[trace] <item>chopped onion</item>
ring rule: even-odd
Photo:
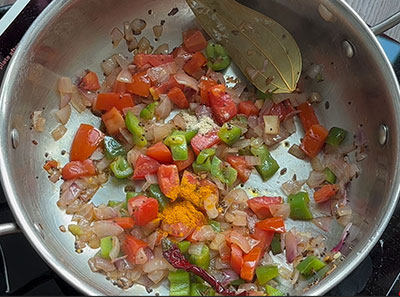
[[[168,97],[168,96],[164,95],[166,96],[160,96],[160,104],[156,106],[155,112],[156,116],[161,119],[165,119],[170,113],[172,109],[173,106],[172,103]]]
[[[64,107],[70,102],[72,95],[71,93],[60,93],[60,99],[59,108],[62,109]]]
[[[74,202],[79,196],[82,190],[75,182],[71,181],[64,181],[64,182],[61,186],[61,194],[57,204],[61,209],[67,208],[66,207]]]
[[[173,120],[174,125],[183,130],[186,130],[186,123],[181,114],[177,114],[173,119],[172,122]]]
[[[168,54],[169,52],[169,47],[167,43],[163,43],[165,44],[161,44],[160,46],[155,49],[154,54]]]
[[[100,172],[104,171],[109,165],[112,161],[113,160],[110,160],[104,157],[104,158],[99,161],[96,165],[97,170]]]
[[[135,262],[140,265],[145,264],[148,260],[148,258],[144,248],[140,248],[137,252],[135,258]]]
[[[326,174],[323,172],[311,171],[309,177],[306,182],[309,187],[311,188],[315,188],[319,186],[324,182],[326,178]]]
[[[170,62],[156,67],[148,68],[147,73],[150,78],[153,82],[163,83],[164,82],[169,80],[170,75],[175,74],[178,70],[178,68],[175,62]]]
[[[312,79],[314,79],[321,73],[322,69],[321,65],[317,64],[312,64],[314,65],[310,65],[312,66],[307,70],[306,75]]]
[[[55,113],[57,117],[61,124],[65,125],[68,121],[70,117],[71,113],[71,106],[68,104],[66,105]]]
[[[227,269],[231,268],[229,261],[222,261],[220,257],[217,257],[215,261],[215,268],[219,270],[223,269]]]
[[[211,241],[215,238],[216,234],[211,225],[205,225],[195,230],[192,235],[192,238],[197,241]]]
[[[94,222],[92,227],[93,231],[97,236],[98,238],[102,238],[108,236],[116,236],[124,232],[124,229],[122,228],[118,225],[110,221],[98,221]]]
[[[54,129],[51,133],[52,136],[55,141],[57,141],[63,137],[67,131],[67,129],[64,125],[60,124],[59,126]]]
[[[68,93],[68,94],[72,93],[72,86],[73,86],[71,78],[67,77],[60,77],[58,81],[58,90],[61,94],[65,94]]]
[[[339,242],[331,251],[331,252],[336,253],[340,251],[343,246],[346,239],[349,234],[350,229],[352,225],[352,223],[348,223],[350,224],[347,224],[343,231]]]
[[[146,107],[146,104],[141,103],[139,104],[138,104],[133,107],[128,107],[123,109],[123,113],[126,117],[126,115],[128,112],[132,112],[135,116],[139,117],[140,115],[141,110]]]
[[[79,94],[81,95],[81,99],[83,104],[88,107],[91,107],[93,103],[97,98],[97,94],[94,92],[86,90],[80,89],[79,90]]]
[[[203,205],[207,215],[209,219],[213,219],[217,217],[218,217],[219,213],[217,207],[218,200],[218,196],[214,194],[212,194],[205,198],[204,197]]]
[[[212,117],[212,113],[211,108],[206,106],[206,105],[201,104],[196,108],[195,113],[198,118],[205,117]]]
[[[143,271],[146,273],[150,273],[157,270],[173,270],[172,266],[170,265],[164,257],[156,257],[146,262],[143,266]]]
[[[296,144],[293,144],[289,149],[288,151],[289,153],[297,158],[302,160],[305,159],[306,155],[302,149]]]
[[[138,51],[141,53],[146,53],[150,48],[151,50],[151,46],[150,43],[148,39],[144,37],[143,37],[139,40],[138,47]]]
[[[126,21],[124,21],[123,24],[124,36],[125,40],[129,42],[130,41],[132,41],[134,37],[133,34],[130,22]]]
[[[150,280],[155,284],[157,284],[162,280],[168,275],[168,270],[157,270],[152,272],[147,275]]]
[[[274,115],[265,115],[263,117],[265,128],[265,133],[271,135],[275,135],[279,133],[279,130],[280,126],[279,117]]]
[[[120,252],[120,242],[117,236],[112,236],[112,248],[109,254],[109,257],[113,260],[117,258]]]
[[[248,240],[242,235],[239,233],[235,231],[231,231],[230,236],[229,234],[231,243],[237,244],[242,250],[243,252],[247,254],[251,249],[251,247]]]
[[[153,174],[148,174],[146,175],[145,176],[146,182],[144,183],[142,187],[142,191],[146,191],[150,185],[155,184],[159,183],[158,182],[157,175]]]
[[[262,115],[267,115],[270,111],[273,105],[273,101],[271,100],[264,100],[264,102],[263,106],[262,106],[259,114]]]
[[[74,85],[73,90],[73,92],[71,96],[71,103],[74,108],[80,113],[82,113],[86,108],[87,107],[83,104],[82,99],[77,88]]]
[[[237,293],[239,294],[237,295],[243,295],[240,293],[244,292],[257,291],[257,285],[256,285],[252,283],[246,283],[239,285]]]
[[[125,56],[121,53],[117,54],[114,54],[112,57],[119,66],[123,69],[127,69],[129,64],[129,62]]]
[[[311,103],[317,103],[322,102],[322,98],[320,94],[316,92],[312,92],[308,100]]]
[[[132,145],[133,143],[133,138],[131,133],[125,128],[120,128],[119,130],[121,134],[128,144]]]
[[[147,237],[147,240],[146,240],[148,244],[150,249],[153,250],[156,244],[156,243],[158,236],[158,231],[156,231],[152,233]]]
[[[287,196],[291,194],[295,194],[298,193],[305,182],[306,181],[296,181],[290,180],[284,183],[283,183],[281,187],[283,191]]]
[[[246,147],[250,146],[251,142],[251,140],[249,139],[244,139],[240,140],[236,142],[232,145],[232,147],[240,149],[246,148]]]
[[[192,243],[189,248],[188,253],[191,255],[200,255],[205,244],[202,242],[195,242],[197,243]]]
[[[324,169],[318,156],[315,157],[310,160],[310,162],[312,167],[314,171],[323,171]]]
[[[185,73],[178,73],[174,75],[174,77],[178,84],[181,84],[191,88],[197,92],[199,91],[198,84],[198,83],[196,80]]]
[[[290,231],[286,232],[285,237],[285,252],[286,258],[288,263],[292,263],[296,257],[297,255],[297,249],[296,238],[291,229]]]
[[[110,36],[112,40],[113,47],[116,48],[118,46],[124,35],[123,34],[120,30],[119,28],[114,27],[111,32]]]
[[[348,215],[352,215],[352,211],[351,207],[347,204],[345,205],[340,205],[336,210],[337,215],[340,217]]]
[[[321,229],[326,232],[329,232],[332,221],[332,218],[327,216],[324,217],[314,218],[312,221],[315,225]]]
[[[118,75],[116,79],[117,81],[125,83],[132,83],[132,75],[127,68],[123,68],[119,74]]]
[[[93,210],[95,215],[98,220],[106,220],[118,217],[119,213],[119,211],[111,207],[107,206],[103,204],[101,204],[97,207],[93,207],[95,208]]]
[[[34,130],[38,132],[42,132],[46,129],[45,128],[46,119],[42,117],[42,111],[35,111],[34,110],[32,119]]]
[[[128,47],[128,51],[131,52],[136,49],[138,48],[138,44],[139,44],[136,38],[137,37],[133,37],[133,39],[131,41],[127,42]]]
[[[290,205],[288,204],[272,204],[268,206],[273,217],[283,217],[281,218],[286,219],[289,217],[290,211]]]
[[[130,150],[127,154],[127,161],[134,167],[136,163],[138,157],[143,154],[145,153],[145,149],[144,149],[141,147],[136,147],[136,146]]]
[[[156,25],[154,26],[153,27],[153,31],[154,35],[156,38],[161,37],[163,30],[163,26],[161,25]]]
[[[101,67],[103,71],[106,76],[110,75],[114,69],[118,67],[117,63],[111,57],[105,60],[101,63]]]
[[[210,249],[218,251],[220,246],[225,243],[226,240],[224,235],[218,232],[212,241],[209,246],[210,248]]]
[[[288,132],[288,133],[292,134],[296,132],[296,127],[293,115],[292,117],[286,117],[286,118],[282,123],[285,128]]]
[[[174,128],[174,125],[170,123],[166,123],[168,124],[158,125],[160,126],[154,126],[154,131],[153,129],[155,143],[162,140],[171,133]]]
[[[248,197],[246,193],[243,189],[235,189],[231,191],[224,197],[223,201],[224,203],[224,204],[227,209],[231,206],[234,201],[247,201],[248,199]]]
[[[247,165],[252,166],[254,166],[261,165],[261,161],[260,158],[253,156],[244,156],[245,162],[246,160]]]
[[[146,23],[143,19],[135,18],[131,23],[131,27],[135,35],[140,35],[142,30],[146,27]]]
[[[116,270],[116,268],[114,265],[110,260],[99,257],[98,258],[97,256],[92,258],[88,261],[90,269],[94,272],[100,271],[109,272]]]
[[[96,161],[98,161],[104,158],[103,150],[102,147],[98,147],[92,154],[89,158],[90,159]]]

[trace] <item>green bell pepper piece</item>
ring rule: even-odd
[[[115,177],[121,179],[126,178],[133,174],[133,170],[126,158],[121,156],[119,156],[110,164],[110,168],[114,174]]]
[[[206,48],[206,54],[209,61],[207,62],[208,67],[215,71],[221,71],[225,69],[230,65],[231,61],[231,59],[222,45],[213,43],[214,42],[209,42]]]
[[[170,283],[170,296],[189,296],[191,283],[190,280],[190,274],[187,272],[183,270],[178,270],[174,272],[173,271],[169,272],[168,279]]]
[[[308,277],[312,275],[313,273],[317,272],[326,266],[327,264],[319,259],[315,256],[311,255],[312,256],[309,256],[304,260],[299,263],[296,267],[296,268],[303,276]]]
[[[106,236],[108,237],[101,238],[100,243],[101,252],[100,253],[101,257],[106,259],[110,259],[110,258],[109,254],[112,249],[112,236]]]
[[[185,137],[187,143],[190,143],[191,139],[195,136],[196,136],[198,132],[197,128],[196,130],[180,131],[181,132],[182,132]]]
[[[107,206],[112,207],[118,206],[118,205],[126,203],[123,201],[110,200],[107,202]]]
[[[147,120],[153,119],[155,111],[155,109],[158,103],[156,102],[155,102],[148,104],[146,107],[141,110],[140,114],[140,118]]]
[[[226,162],[223,167],[222,169],[222,163],[223,163],[218,157],[214,156],[211,162],[211,167],[210,169],[211,175],[219,179],[221,182],[225,183],[229,186],[230,186],[236,181],[237,177],[237,171],[228,164]]]
[[[112,137],[108,136],[105,136],[104,139],[104,143],[105,157],[110,160],[111,160],[119,156],[123,156],[126,155],[126,151],[122,145],[116,140]]]
[[[68,229],[73,235],[78,236],[82,234],[82,230],[80,226],[75,224],[70,224],[68,227]]]
[[[192,165],[193,170],[196,174],[202,172],[210,172],[211,168],[211,163],[210,158],[206,158],[208,159],[202,164],[198,164],[196,160]]]
[[[334,146],[338,146],[342,143],[346,136],[347,132],[344,130],[340,128],[336,127],[332,127],[329,131],[328,135],[325,142],[330,145]]]
[[[185,136],[181,134],[176,133],[172,133],[164,142],[166,145],[170,147],[173,159],[173,160],[177,161],[181,161],[189,159],[188,158],[188,151],[187,142]]]
[[[265,287],[267,295],[268,296],[284,296],[286,295],[281,292],[281,291],[277,289],[272,287],[273,286],[266,285]]]
[[[336,180],[336,176],[335,175],[329,168],[325,168],[324,170],[325,176],[326,174],[326,179],[325,179],[328,183],[333,184],[335,184]]]
[[[194,255],[194,254],[189,257],[189,262],[202,268],[206,270],[208,269],[210,262],[210,254],[209,247],[206,245],[204,245],[199,255]]]
[[[271,155],[266,145],[262,145],[258,146],[252,146],[250,150],[252,154],[260,159],[261,163],[261,165],[259,165],[255,166],[260,175],[264,181],[265,181],[272,177],[279,169],[280,168],[277,162]]]
[[[215,292],[211,287],[201,283],[192,283],[191,286],[190,292],[190,296],[215,296]]]
[[[237,279],[233,281],[230,282],[230,284],[234,286],[238,286],[246,282],[242,279],[240,278],[238,279]]]
[[[218,135],[221,140],[230,146],[234,143],[240,138],[242,129],[229,123],[225,123],[220,129],[218,132]]]
[[[158,184],[151,184],[149,188],[149,196],[156,199],[158,202],[159,212],[163,211],[165,207],[169,204],[169,200],[162,192]]]
[[[214,220],[210,220],[209,222],[211,226],[215,232],[221,232],[221,226],[220,222]]]
[[[190,241],[184,240],[185,241],[178,242],[177,245],[181,252],[182,253],[184,254],[188,252],[189,246],[190,248],[191,243]]]
[[[211,157],[211,156],[215,155],[216,150],[213,148],[207,148],[209,149],[205,149],[200,152],[196,159],[196,163],[198,164],[202,164],[206,162],[207,158]]]
[[[278,268],[277,266],[271,265],[267,265],[265,266],[261,266],[257,267],[256,272],[257,278],[260,285],[264,285],[265,284],[269,281],[273,279],[279,275]]]
[[[279,233],[275,233],[271,243],[271,250],[274,255],[279,254],[282,252],[281,247],[281,235]]]
[[[131,112],[126,113],[125,122],[127,128],[131,133],[133,136],[133,142],[135,145],[142,146],[142,147],[147,145],[147,140],[145,137],[144,129],[140,125],[139,119]]]
[[[310,200],[307,192],[299,192],[296,194],[292,194],[288,196],[288,200],[290,205],[290,216],[292,219],[309,220],[313,218],[312,214],[309,209],[309,202]]]

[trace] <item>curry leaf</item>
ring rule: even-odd
[[[289,93],[294,91],[300,76],[302,65],[301,53],[296,42],[287,30],[275,21],[247,7],[240,4],[233,0],[185,0],[192,10],[203,28],[214,40],[224,46],[234,61],[250,81],[262,92],[271,91],[278,93]]]

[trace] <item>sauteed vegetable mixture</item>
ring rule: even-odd
[[[103,273],[116,285],[126,289],[135,284],[144,285],[149,290],[163,282],[167,283],[172,296],[194,295],[281,295],[302,280],[315,284],[334,269],[342,257],[340,251],[351,227],[352,211],[346,201],[349,182],[358,174],[358,165],[350,163],[347,155],[354,150],[361,160],[365,155],[365,141],[344,145],[350,134],[339,127],[326,127],[318,118],[313,108],[323,100],[318,93],[305,93],[300,82],[294,94],[262,93],[247,83],[221,74],[232,62],[223,46],[207,40],[203,33],[196,29],[183,32],[183,44],[170,52],[165,44],[154,52],[145,38],[138,41],[128,31],[124,32],[113,30],[112,37],[116,46],[124,36],[134,56],[127,58],[118,53],[103,61],[104,81],[94,71],[86,70],[74,84],[67,76],[60,78],[58,88],[61,95],[60,109],[56,114],[61,123],[52,134],[56,141],[64,135],[72,106],[79,112],[92,112],[93,117],[101,117],[101,125],[97,127],[82,122],[72,141],[67,164],[60,164],[55,160],[47,160],[44,166],[53,182],[63,179],[58,206],[73,217],[68,229],[76,238],[75,248],[78,253],[87,246],[98,251],[88,262],[94,272]],[[280,188],[272,189],[262,184],[277,175],[285,176],[287,169],[273,150],[278,146],[286,146],[291,157],[312,165],[308,180],[299,180],[295,176],[288,176]],[[93,205],[91,198],[117,179],[125,194],[110,196],[107,204]],[[317,226],[322,234],[327,235],[333,222],[342,226],[343,234],[336,247],[328,249],[323,235],[315,235],[313,227]],[[290,146],[285,140],[298,129],[304,131],[303,138]],[[287,223],[310,225],[310,232],[299,231]],[[41,114],[35,113],[34,127],[45,125]],[[138,20],[132,26],[139,31],[146,25]],[[319,207],[328,209],[324,216],[314,211]],[[248,185],[248,179],[258,180],[258,187]],[[302,75],[308,79],[316,79],[316,73]]]

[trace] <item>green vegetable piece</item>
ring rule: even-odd
[[[267,295],[270,296],[284,296],[286,295],[281,292],[281,291],[277,289],[272,287],[273,286],[266,285],[265,287]]]
[[[238,173],[236,169],[232,168],[229,164],[224,170],[225,182],[228,186],[232,186],[237,179],[237,177]]]
[[[261,266],[257,267],[256,272],[257,278],[260,285],[264,285],[265,284],[269,281],[273,279],[279,275],[278,268],[277,266],[271,265],[267,265],[265,266]]]
[[[293,219],[305,220],[309,220],[313,218],[312,214],[309,209],[309,202],[310,200],[307,192],[299,192],[296,194],[292,194],[288,196],[288,200],[290,205],[290,217]]]
[[[163,142],[168,146],[170,147],[173,159],[173,160],[177,161],[181,161],[189,159],[188,158],[188,151],[187,142],[185,136],[181,134],[173,133]]]
[[[311,276],[316,272],[317,272],[326,266],[327,264],[319,259],[315,256],[311,255],[312,256],[309,256],[304,260],[299,263],[296,267],[296,268],[303,276],[307,277]]]
[[[230,64],[231,63],[231,59],[222,45],[213,43],[214,42],[209,42],[206,48],[206,53],[208,60],[208,64],[207,62],[208,67],[215,71],[221,71],[227,68]]]
[[[326,179],[325,179],[328,183],[333,184],[335,184],[336,180],[336,176],[335,175],[329,168],[325,168],[324,170],[325,176],[326,174]]]
[[[68,227],[68,229],[73,235],[78,236],[82,234],[82,230],[80,226],[75,224],[70,224]]]
[[[155,102],[148,104],[146,107],[141,110],[140,114],[140,118],[147,120],[153,119],[155,111],[155,109],[158,103],[156,102]]]
[[[340,128],[336,127],[332,127],[329,131],[329,133],[327,137],[325,142],[330,145],[334,146],[338,146],[342,143],[346,136],[347,132],[344,130]]]
[[[158,184],[151,184],[149,188],[149,196],[156,199],[158,202],[159,211],[163,211],[165,207],[169,204],[169,200],[162,192]]]
[[[212,160],[210,169],[211,175],[217,178],[222,182],[225,183],[229,186],[230,186],[236,181],[237,177],[237,171],[233,168],[227,163],[225,163],[222,167],[223,163],[218,157],[214,156]]]
[[[112,207],[114,207],[124,203],[124,201],[109,200],[107,203],[107,206]]]
[[[210,172],[211,168],[211,162],[209,158],[208,158],[205,163],[201,164],[199,164],[195,161],[192,165],[193,170],[196,174],[202,172]]]
[[[261,165],[259,165],[255,166],[260,175],[264,181],[265,181],[272,177],[279,169],[280,168],[277,162],[271,155],[266,145],[262,145],[258,146],[252,146],[250,150],[252,154],[260,159],[261,163]]]
[[[145,137],[144,129],[140,125],[139,119],[131,112],[127,112],[125,119],[125,123],[128,130],[130,131],[133,136],[133,142],[135,145],[142,146],[146,146],[147,144],[147,140]]]
[[[121,179],[126,178],[133,174],[133,170],[126,158],[121,156],[119,156],[110,164],[110,168],[112,172],[113,172],[115,177]]]
[[[206,245],[204,245],[199,255],[194,255],[194,254],[190,256],[189,261],[193,264],[198,266],[206,270],[208,269],[210,262],[210,254],[209,247]]]
[[[221,232],[221,226],[220,222],[214,220],[210,220],[209,222],[211,226],[215,232]]]
[[[215,155],[216,150],[213,148],[209,148],[201,151],[197,157],[196,161],[198,165],[199,164],[203,164],[207,159],[208,158],[214,155]]]
[[[277,233],[275,233],[273,239],[271,243],[271,250],[274,255],[282,253],[281,246],[281,234]]]
[[[169,272],[168,279],[170,283],[170,296],[189,296],[191,283],[190,282],[190,274],[187,272],[183,270],[178,270],[174,272],[173,271]]]
[[[196,136],[198,132],[197,128],[196,130],[192,130],[184,131],[183,135],[185,136],[187,143],[190,143],[191,139],[195,136]]]
[[[116,140],[112,137],[108,136],[105,136],[104,139],[104,143],[105,157],[110,160],[111,160],[119,156],[123,156],[126,155],[126,151],[122,145]]]
[[[178,242],[177,245],[180,250],[183,254],[188,252],[189,246],[190,248],[191,243],[190,241],[184,240],[185,241]]]
[[[191,286],[190,292],[190,296],[215,296],[215,292],[211,287],[201,283],[192,283]]]
[[[229,123],[225,123],[221,128],[218,133],[219,138],[224,142],[230,146],[234,143],[240,138],[242,130],[240,128]]]
[[[241,278],[234,280],[229,283],[234,286],[238,286],[246,282],[242,279]]]
[[[108,237],[101,238],[100,242],[100,246],[101,250],[100,253],[101,257],[106,259],[110,259],[110,258],[109,254],[112,249],[112,236],[106,236]]]

